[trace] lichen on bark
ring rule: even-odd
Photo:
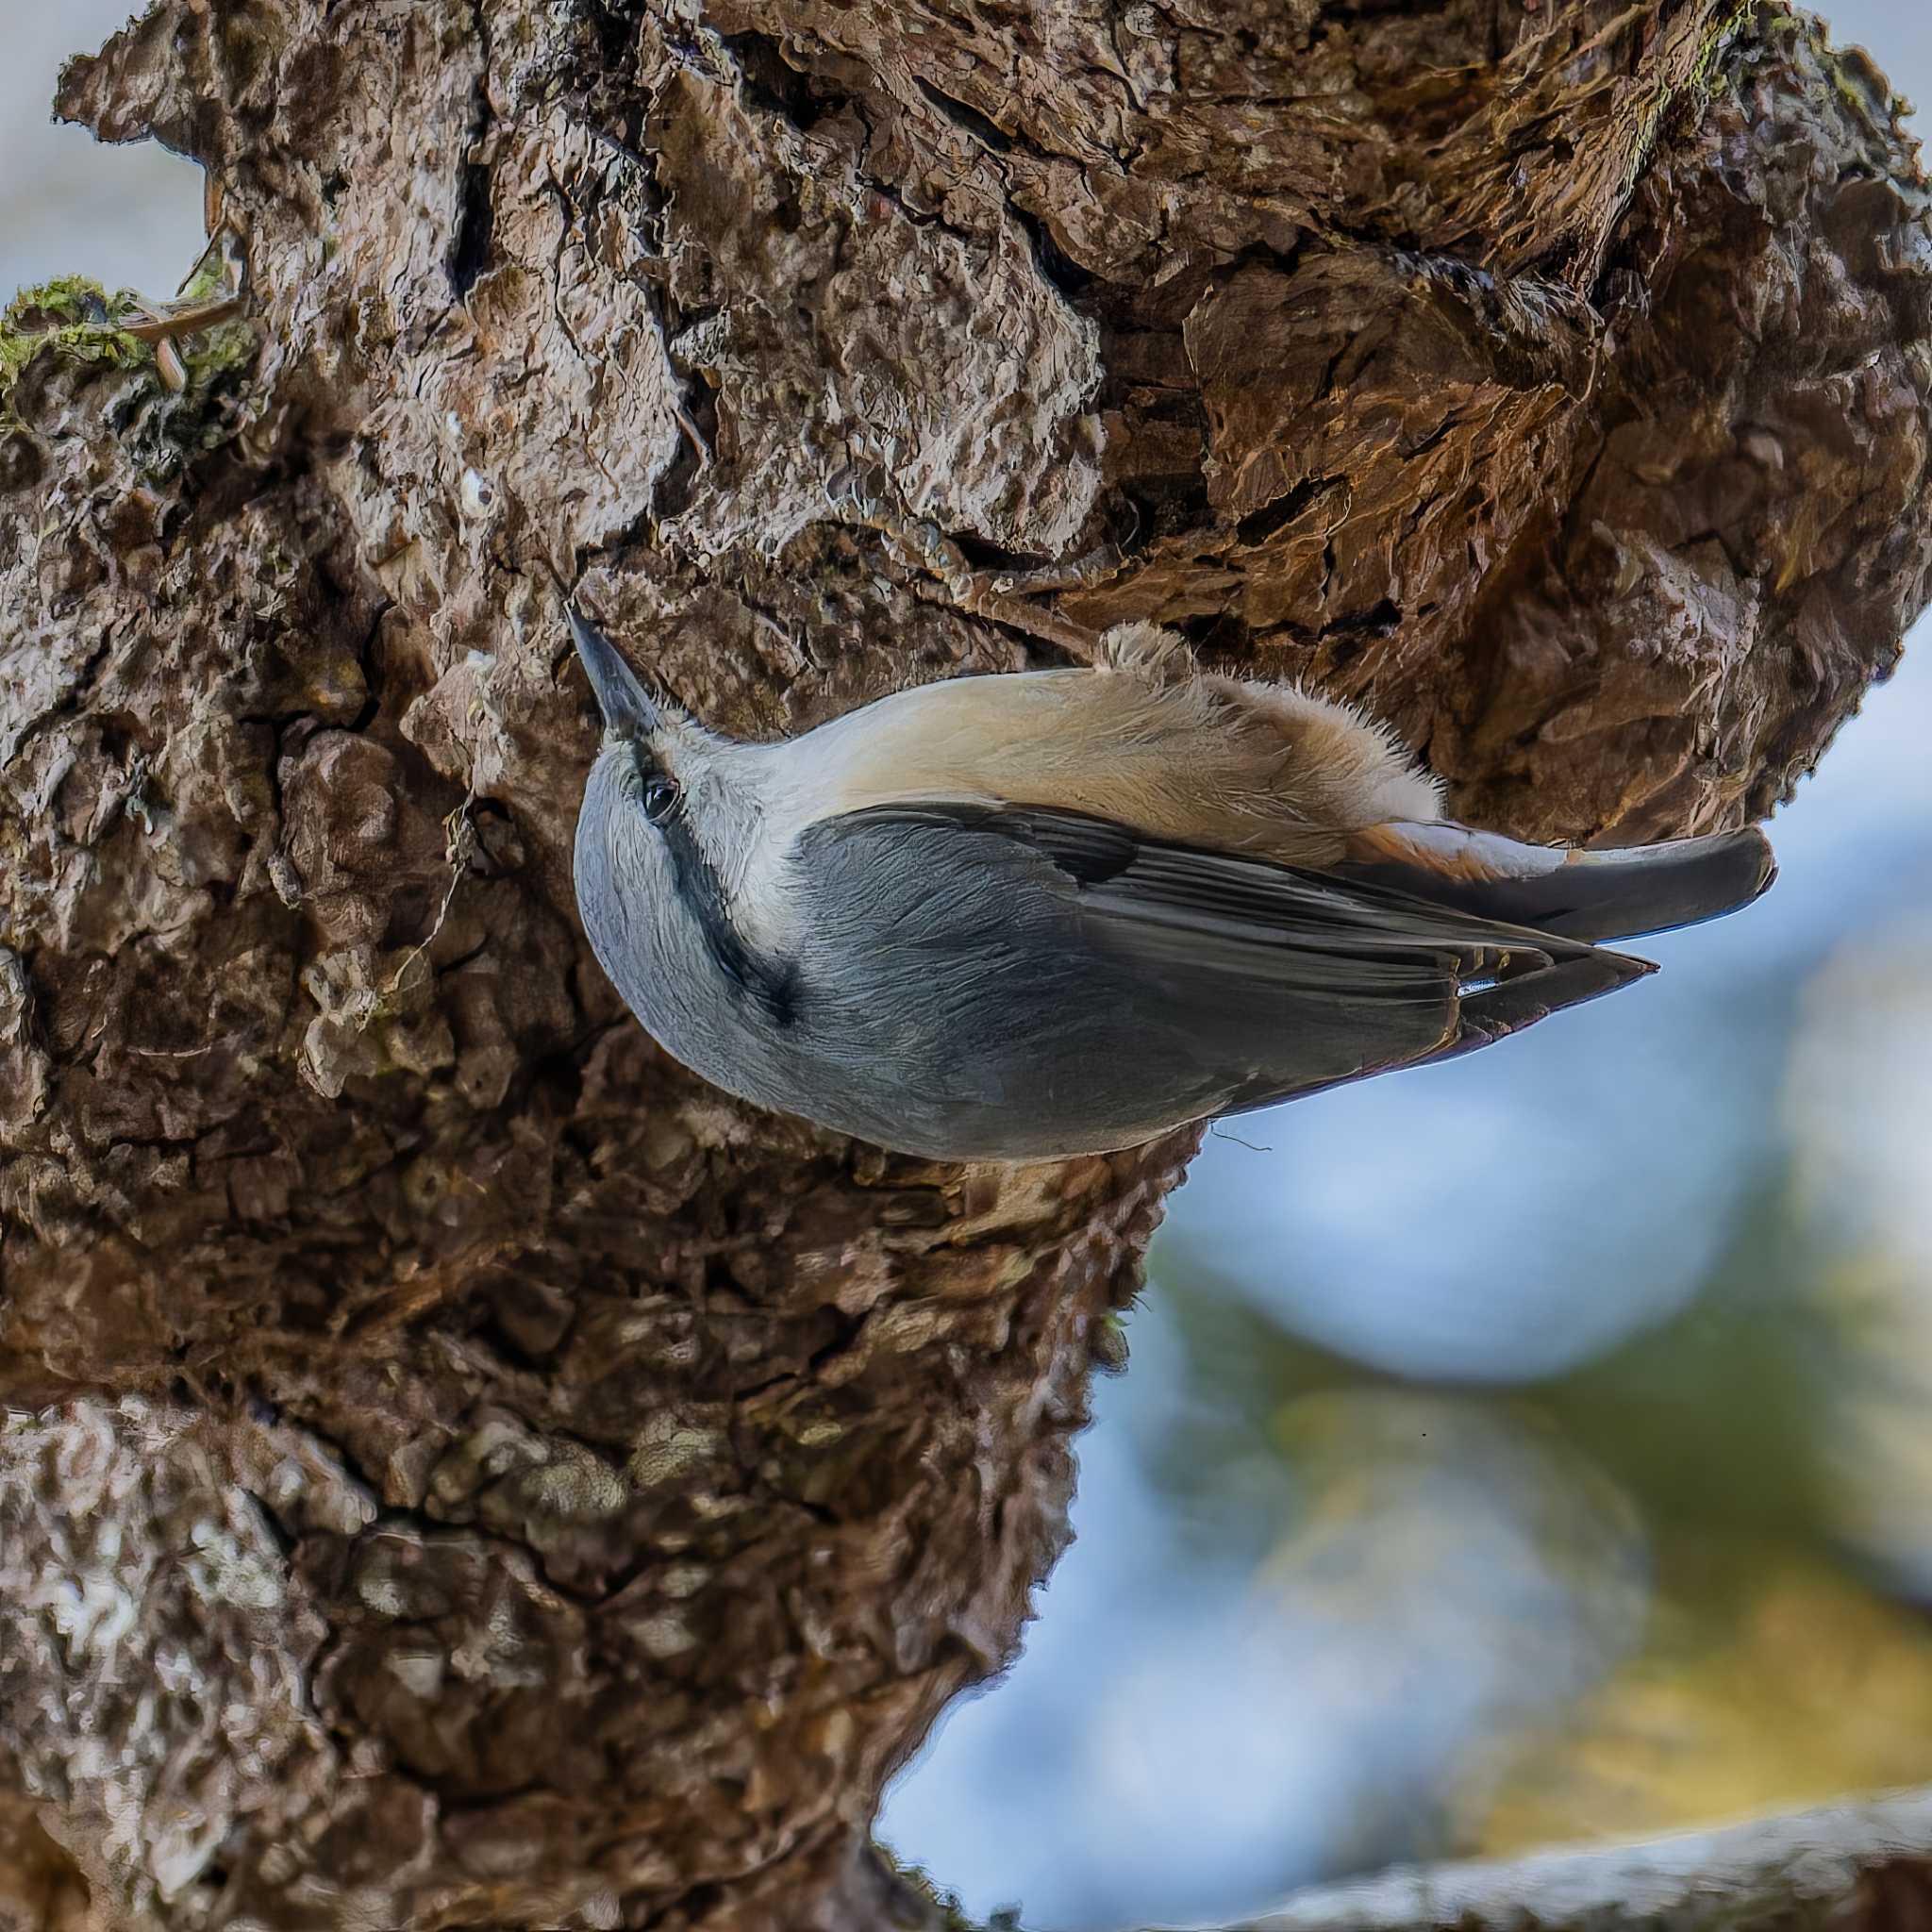
[[[1087,1381],[1191,1142],[1030,1171],[922,1167],[732,1105],[653,1049],[602,981],[574,916],[567,850],[595,725],[558,624],[559,585],[576,592],[704,718],[746,734],[795,730],[910,680],[1059,661],[1121,617],[1178,623],[1209,657],[1364,700],[1430,757],[1465,813],[1524,834],[1620,839],[1727,824],[1766,808],[1819,754],[1925,599],[1929,231],[1917,163],[1877,75],[1781,7],[1463,0],[1415,11],[1308,0],[955,8],[818,0],[165,0],[63,79],[60,108],[111,141],[155,136],[207,166],[246,269],[248,354],[224,376],[219,439],[158,467],[143,436],[160,388],[140,360],[19,358],[0,448],[0,1382],[8,1643],[0,1653],[0,1763],[17,1798],[114,1923],[838,1928],[934,1920],[867,1846],[877,1791],[950,1698],[1013,1655],[1033,1587],[1060,1549]],[[114,1614],[75,1643],[67,1605],[111,1586]],[[84,1482],[99,1499],[85,1537],[61,1524]]]

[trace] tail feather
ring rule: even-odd
[[[1530,1025],[1555,1012],[1612,991],[1657,970],[1653,963],[1610,951],[1593,948],[1555,962],[1551,967],[1463,994],[1456,1040],[1435,1058],[1454,1058]]]
[[[1377,826],[1357,838],[1345,872],[1485,918],[1585,942],[1629,939],[1721,916],[1753,902],[1772,885],[1776,870],[1769,841],[1757,827],[1638,847],[1562,852],[1447,824]]]

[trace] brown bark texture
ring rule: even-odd
[[[953,1171],[894,1159],[724,1101],[654,1049],[600,977],[574,915],[568,844],[596,728],[558,619],[566,587],[707,721],[745,735],[791,731],[912,680],[1069,660],[1116,619],[1175,622],[1213,662],[1305,679],[1388,716],[1450,781],[1460,814],[1522,834],[1616,841],[1736,823],[1783,797],[1894,654],[1927,592],[1932,251],[1925,188],[1879,75],[1782,6],[1690,0],[164,0],[62,81],[59,108],[113,142],[153,136],[205,164],[247,296],[246,322],[168,350],[14,320],[0,453],[0,1774],[25,1923],[184,1927],[617,1926],[821,1932],[938,1921],[869,1848],[876,1794],[948,1700],[1013,1655],[1033,1588],[1065,1541],[1074,1432],[1189,1139],[1051,1169]]]

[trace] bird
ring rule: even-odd
[[[576,899],[591,948],[630,1011],[672,1058],[737,1098],[919,1159],[1028,1163],[1118,1152],[1179,1128],[1477,1049],[1656,970],[1602,943],[1701,921],[1745,906],[1775,876],[1770,843],[1755,826],[1625,849],[1544,848],[1444,817],[1442,787],[1385,725],[1353,707],[1295,687],[1203,670],[1182,635],[1147,621],[1112,626],[1085,665],[958,677],[896,691],[785,741],[747,743],[717,733],[633,671],[614,643],[572,603],[566,619],[605,726],[581,805],[573,858]]]

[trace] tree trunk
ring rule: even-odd
[[[152,1925],[851,1928],[939,1922],[868,1846],[878,1789],[952,1696],[1003,1664],[1065,1533],[1073,1432],[1191,1137],[1056,1168],[950,1170],[897,1159],[726,1102],[653,1049],[594,967],[573,911],[569,837],[596,732],[558,619],[563,585],[708,722],[746,734],[795,730],[912,680],[1076,658],[1112,620],[1176,622],[1211,658],[1362,700],[1428,755],[1463,815],[1522,834],[1628,841],[1760,815],[1810,766],[1925,599],[1932,227],[1885,83],[1800,14],[1726,0],[160,0],[63,84],[59,108],[112,141],[153,135],[205,163],[246,283],[248,320],[157,352],[68,290],[16,313],[0,343],[0,574],[8,628],[0,702],[0,1755],[44,1923]]]

